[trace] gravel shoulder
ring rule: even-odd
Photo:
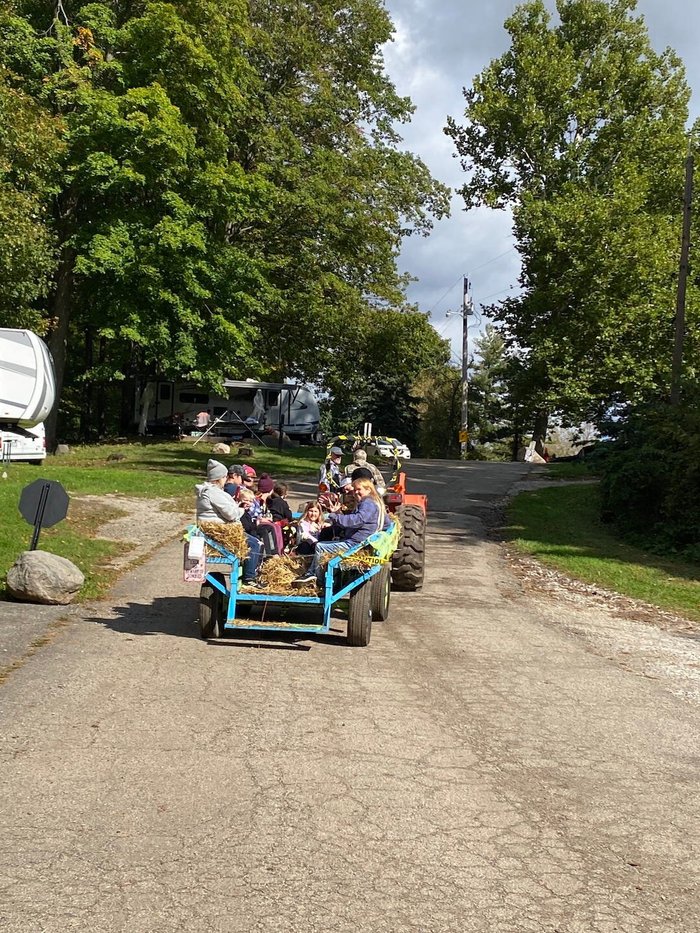
[[[545,565],[501,541],[503,559],[522,591],[537,607],[543,621],[582,641],[588,650],[614,662],[622,669],[661,683],[676,696],[700,703],[700,624],[654,605],[578,580]],[[516,494],[563,484],[592,485],[598,480],[550,480],[540,471],[534,471],[531,475],[513,485],[507,496],[496,504],[490,521],[493,537],[498,540],[498,528],[502,521],[505,506]]]

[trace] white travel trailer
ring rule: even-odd
[[[27,330],[0,328],[0,422],[17,424],[23,427],[32,427],[44,421],[52,409],[55,402],[56,388],[53,362],[46,344],[35,334]]]
[[[268,429],[281,430],[290,437],[304,443],[318,442],[320,416],[318,402],[308,386],[268,382],[224,380],[224,394],[218,395],[204,390],[192,383],[157,382],[147,385],[144,397],[150,397],[147,419],[140,411],[141,421],[148,434],[199,433],[205,429],[197,423],[200,413],[207,412],[210,421],[217,421],[213,434],[233,439],[239,439]]]
[[[0,448],[3,460],[17,460],[40,461],[46,458],[46,445],[44,421],[55,404],[56,388],[53,360],[44,342],[35,334],[27,330],[0,328]]]
[[[17,461],[40,462],[46,458],[46,439],[45,428],[43,423],[27,428],[16,425],[10,427],[0,422],[0,449],[3,461]]]

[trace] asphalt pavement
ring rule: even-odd
[[[529,471],[528,465],[431,462],[409,465],[412,487],[430,495],[427,583],[419,594],[393,593],[391,619],[375,626],[367,649],[346,647],[341,619],[326,638],[204,642],[198,637],[196,589],[181,582],[181,545],[168,545],[121,580],[108,601],[77,613],[0,685],[0,929],[4,933],[137,933],[267,931],[367,933],[482,933],[693,933],[699,929],[698,705],[671,692],[663,682],[624,668],[576,636],[577,607],[542,607],[512,576],[482,522],[494,502]]]

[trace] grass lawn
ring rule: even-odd
[[[688,618],[700,621],[700,565],[677,559],[657,556],[625,543],[614,535],[611,529],[599,521],[599,495],[596,485],[575,485],[571,484],[522,493],[514,499],[508,510],[507,537],[517,548],[544,563],[580,580],[674,611]]]
[[[73,496],[114,494],[131,497],[156,498],[171,498],[185,511],[193,509],[195,483],[203,480],[207,460],[213,456],[228,465],[241,459],[233,455],[211,455],[211,444],[194,445],[184,442],[154,442],[117,445],[76,446],[69,455],[49,458],[39,465],[12,463],[1,468],[8,476],[0,482],[0,513],[3,517],[0,533],[0,599],[5,595],[4,580],[7,571],[20,553],[29,547],[33,529],[22,518],[18,510],[19,497],[24,486],[39,478],[57,480]],[[79,508],[69,508],[68,518],[52,528],[42,530],[38,547],[74,561],[87,577],[80,597],[86,599],[101,594],[112,580],[103,567],[104,562],[127,545],[94,539],[95,527],[118,514],[112,500],[97,514],[93,511],[82,515]],[[324,448],[303,447],[281,451],[255,447],[255,456],[244,459],[254,465],[258,474],[268,471],[276,480],[311,474],[322,461],[325,453]],[[124,455],[124,460],[108,460],[109,455]]]
[[[582,461],[553,461],[548,464],[544,475],[549,479],[588,479],[593,478],[594,474],[591,470],[590,465]]]

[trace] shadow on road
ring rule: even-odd
[[[156,598],[151,604],[132,602],[105,609],[105,615],[92,615],[87,617],[87,621],[95,622],[113,630],[131,635],[145,636],[163,634],[181,637],[199,638],[199,633],[196,619],[197,609],[197,601],[189,596]]]
[[[135,602],[114,606],[103,615],[91,615],[86,617],[86,621],[98,623],[114,631],[133,636],[167,635],[182,638],[200,638],[196,599],[188,596],[158,598],[148,605]],[[254,631],[227,631],[223,639],[207,641],[212,647],[273,648],[284,650],[309,651],[312,646],[309,642],[327,646],[347,647],[347,641],[341,627],[336,623],[327,634]],[[286,610],[284,619],[289,622],[303,620],[291,618],[294,610]],[[251,621],[255,621],[256,616],[251,615]]]

